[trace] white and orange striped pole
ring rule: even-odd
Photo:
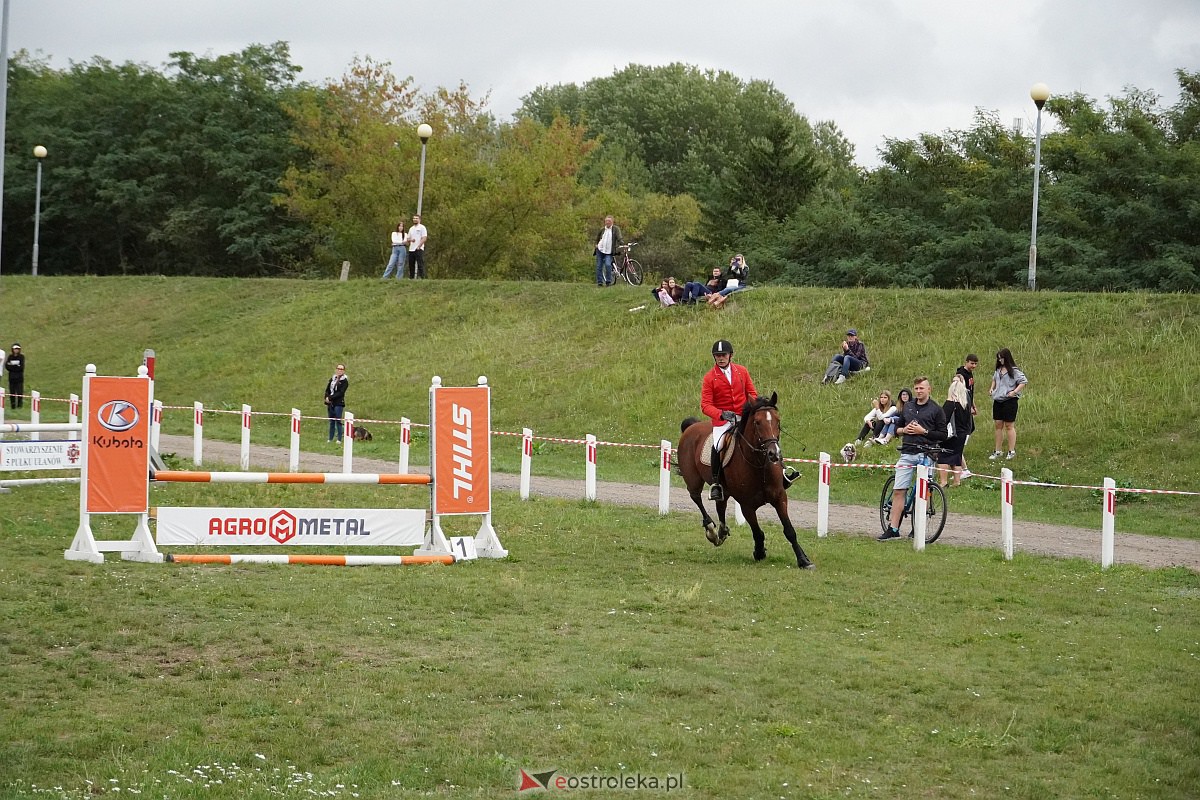
[[[289,472],[299,472],[300,438],[301,414],[300,409],[292,408],[290,420],[291,429],[290,434],[289,459]]]
[[[404,485],[429,485],[432,481],[431,475],[422,474],[380,473],[356,473],[256,472],[225,472],[166,470],[154,473],[153,478],[156,482],[191,483],[286,484],[353,484]]]
[[[164,561],[174,563],[205,564],[296,564],[330,566],[384,566],[454,564],[457,558],[452,554],[430,555],[388,556],[382,555],[309,555],[251,554],[167,554]]]
[[[533,431],[529,428],[522,428],[522,451],[520,481],[520,499],[529,500],[531,480],[531,466],[533,450]]]

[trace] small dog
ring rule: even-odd
[[[373,437],[370,431],[363,426],[357,425],[353,427],[353,438],[357,441],[372,441]]]
[[[841,449],[841,456],[844,463],[851,463],[855,461],[857,456],[857,451],[855,445],[852,443],[846,443]]]

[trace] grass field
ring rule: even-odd
[[[628,311],[652,299],[643,288],[534,283],[229,280],[174,278],[5,278],[0,288],[7,336],[22,343],[29,362],[26,386],[54,399],[79,391],[84,364],[96,363],[101,374],[132,374],[147,347],[157,351],[156,396],[170,407],[163,422],[165,432],[191,435],[193,401],[215,410],[236,411],[246,402],[261,412],[323,414],[322,390],[335,362],[346,361],[351,382],[347,408],[359,418],[428,421],[428,386],[435,373],[449,385],[472,385],[485,374],[493,387],[493,428],[515,434],[529,426],[538,437],[580,439],[589,432],[606,442],[650,444],[652,449],[600,447],[600,478],[655,484],[659,440],[677,440],[680,419],[698,413],[699,382],[715,338],[731,338],[762,392],[779,391],[785,456],[815,458],[820,451],[834,453],[857,432],[872,397],[885,387],[895,392],[918,374],[931,375],[937,400],[967,351],[979,353],[979,428],[966,453],[975,471],[999,473],[985,458],[992,448],[987,388],[995,349],[1008,345],[1031,380],[1018,421],[1020,457],[1011,465],[1018,479],[1096,487],[1108,475],[1123,487],[1200,490],[1200,436],[1196,435],[1200,299],[1185,295],[758,288],[737,296],[723,312],[694,308]],[[1200,538],[1200,497],[1121,495],[1121,531]],[[1021,517],[1063,524],[1096,525],[1100,499],[1087,490],[1024,490]],[[820,387],[819,378],[850,324],[859,328],[872,356],[873,371],[839,387]],[[537,474],[582,477],[583,446],[538,440],[534,468]],[[878,501],[879,473],[839,471],[836,500],[869,504]],[[993,515],[998,505],[996,483],[978,479],[956,497],[955,511]],[[289,428],[286,417],[256,417],[254,442],[286,445]],[[494,439],[495,469],[514,472],[519,467],[519,437]],[[399,427],[373,424],[376,440],[363,455],[394,458]],[[237,414],[207,414],[206,436],[238,441]],[[326,426],[309,420],[302,431],[306,450],[323,447]],[[65,419],[65,404],[46,402],[44,418]],[[808,500],[815,496],[815,482],[807,479],[792,490]],[[894,461],[895,452],[865,451],[870,460]],[[418,427],[413,460],[423,458],[425,444]]]
[[[800,538],[819,570],[800,572],[776,525],[767,529],[768,560],[755,564],[743,528],[722,549],[709,546],[692,519],[582,502],[496,496],[494,522],[511,558],[496,562],[391,569],[85,564],[62,560],[78,518],[77,488],[46,485],[0,497],[0,798],[513,797],[521,769],[594,779],[684,776],[678,796],[703,798],[966,797],[1193,798],[1200,783],[1200,576],[1186,570],[1100,569],[1088,562],[935,546],[922,554],[856,537]],[[172,405],[321,413],[321,388],[336,360],[350,366],[350,409],[362,418],[426,420],[430,376],[463,386],[486,374],[493,386],[494,429],[649,444],[676,437],[680,418],[693,414],[712,339],[731,338],[762,390],[781,392],[785,455],[811,457],[851,439],[873,393],[930,373],[940,392],[967,349],[987,357],[1008,345],[1032,380],[1021,414],[1017,477],[1092,485],[1108,474],[1124,485],[1190,490],[1200,487],[1200,452],[1194,432],[1198,303],[1190,296],[754,289],[722,311],[629,312],[650,299],[646,291],[535,284],[242,281],[175,279],[5,279],[0,289],[7,332],[29,355],[27,386],[55,398],[77,391],[85,362],[107,374],[131,374],[147,346],[158,351],[157,397]],[[194,486],[170,486],[171,505],[416,505],[428,496],[416,488]],[[1133,496],[1118,511],[1121,530],[1197,538],[1196,498]],[[1022,518],[1096,525],[1098,501],[1084,490],[1023,491]],[[862,329],[875,369],[839,388],[816,383],[847,325]],[[607,447],[600,456],[602,478],[654,483],[657,452]],[[582,449],[543,441],[534,462],[540,474],[582,476]],[[881,475],[839,471],[839,502],[877,500]],[[995,489],[981,480],[954,494],[955,511],[995,510]],[[394,457],[396,429],[381,425],[364,455]],[[511,438],[496,439],[496,468],[514,471],[519,450]],[[255,442],[284,444],[288,426],[256,421]],[[236,440],[236,419],[214,414],[209,435]],[[129,535],[130,518],[98,520],[97,535]],[[167,432],[191,433],[191,411],[167,415]],[[327,448],[320,425],[305,423],[305,449]],[[985,434],[967,453],[979,465],[991,446]]]
[[[643,510],[498,495],[494,518],[511,558],[497,562],[392,569],[151,566],[110,559],[103,567],[62,561],[78,503],[68,487],[39,487],[3,501],[0,538],[6,557],[0,565],[0,796],[13,797],[151,796],[156,797],[503,797],[515,795],[519,768],[575,776],[684,775],[684,798],[1007,797],[1186,798],[1200,783],[1200,577],[1185,570],[1097,569],[1093,563],[937,547],[923,554],[858,538],[803,539],[819,570],[799,572],[777,527],[768,529],[768,561],[755,564],[744,531],[718,550],[705,543],[695,526]],[[256,488],[172,486],[172,504],[371,503],[371,493],[359,487]]]

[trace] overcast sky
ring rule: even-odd
[[[490,109],[501,121],[509,118],[523,96],[539,85],[588,81],[633,63],[659,65],[677,61],[773,82],[810,121],[833,120],[854,144],[858,163],[875,167],[884,137],[908,139],[919,133],[970,128],[976,107],[996,111],[1006,125],[1019,118],[1030,126],[1036,112],[1028,94],[1031,84],[1044,81],[1055,94],[1081,92],[1100,101],[1131,86],[1157,92],[1170,105],[1179,98],[1174,69],[1200,70],[1200,0],[791,0],[647,0],[584,4],[567,0],[437,0],[406,4],[372,0],[206,0],[184,3],[173,0],[10,0],[8,48],[43,55],[57,69],[98,55],[117,63],[133,61],[161,68],[174,50],[213,55],[238,51],[250,44],[286,40],[303,79],[317,84],[343,74],[356,54],[390,62],[398,77],[411,75],[424,91],[465,81],[476,96],[491,91]]]

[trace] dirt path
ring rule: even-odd
[[[1098,514],[1096,529],[1089,529],[1014,520],[1014,550],[1037,554],[1100,561],[1101,537]],[[1118,521],[1115,543],[1115,562],[1155,568],[1183,566],[1200,573],[1200,541],[1120,533]],[[947,523],[947,530],[936,546],[957,545],[1000,549],[1000,519],[952,514]],[[632,507],[658,507],[658,486],[625,483],[597,482],[597,501]],[[872,507],[833,505],[830,510],[830,532],[853,535],[873,535],[878,528],[877,510]],[[584,481],[531,476],[531,493],[565,499],[582,499],[584,492]],[[251,465],[258,470],[286,470],[289,461],[287,448],[251,445]],[[239,444],[205,440],[204,451],[206,462],[232,465],[240,462]],[[302,451],[300,468],[306,471],[341,471],[341,452],[317,453]],[[815,528],[816,503],[792,500],[788,506],[796,528]],[[671,488],[670,510],[692,516],[699,532],[697,510],[682,487]],[[163,452],[192,453],[192,437],[163,435],[159,444]],[[394,472],[395,461],[355,458],[356,472]],[[492,476],[494,489],[519,492],[519,476],[497,473]],[[760,516],[765,525],[768,517]]]

